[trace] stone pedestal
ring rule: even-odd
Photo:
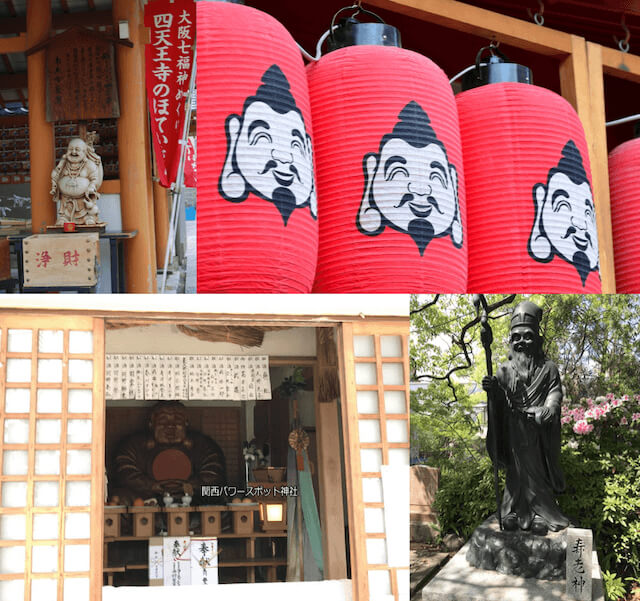
[[[550,532],[545,536],[541,536],[519,530],[515,531],[500,531],[497,520],[493,515],[475,530],[470,540],[466,558],[471,566],[487,570],[494,570],[503,574],[548,580],[559,580],[565,578],[567,540],[566,529],[560,532]]]
[[[501,573],[497,571],[480,569],[470,565],[466,558],[471,546],[471,540],[454,556],[422,591],[422,601],[569,601],[566,591],[566,583],[564,578],[557,580],[543,580]],[[592,556],[592,568],[593,586],[592,601],[604,601],[604,589],[596,552],[594,549]],[[489,527],[491,519],[483,523],[481,527]]]

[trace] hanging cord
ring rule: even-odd
[[[542,26],[544,25],[544,4],[542,0],[538,0],[539,10],[535,13],[533,13],[532,9],[528,8],[527,11],[529,15],[534,21],[537,25]]]
[[[608,122],[606,122],[606,127],[608,127],[635,121],[640,121],[640,114],[636,114],[627,117],[615,120]]]
[[[170,226],[165,255],[161,288],[161,293],[165,292],[169,259],[174,256],[174,246],[177,229],[177,225],[182,205],[182,192],[184,177],[184,169],[186,157],[192,109],[192,99],[194,94],[196,79],[196,49],[194,45],[194,50],[191,75],[189,89],[185,102],[185,118],[181,140],[179,141],[180,147],[180,157],[176,179],[175,183],[171,191],[173,195],[172,211],[170,219]]]
[[[481,66],[486,66],[489,64],[485,62],[480,62],[480,58],[484,50],[489,50],[492,56],[495,56],[496,52],[504,61],[506,58],[498,49],[500,42],[495,40],[491,40],[489,46],[483,47],[480,51],[477,56],[476,63],[464,69],[457,74],[451,79],[449,81],[450,85],[468,72],[474,69],[477,69]]]
[[[474,64],[464,69],[457,74],[451,79],[449,81],[450,85],[451,84],[468,72],[474,69],[476,69],[476,65]],[[478,64],[481,66],[485,66],[489,63],[482,63]]]
[[[631,33],[626,23],[626,15],[624,13],[621,20],[621,26],[626,36],[622,39],[619,39],[615,36],[612,37],[618,46],[619,50],[624,53],[628,53],[630,49],[629,40],[630,42]]]
[[[322,55],[321,52],[321,48],[323,44],[331,32],[331,29],[327,29],[322,35],[318,41],[316,45],[315,56],[310,54],[299,44],[297,44],[303,56],[308,60],[312,62],[316,62],[319,61]],[[339,26],[334,26],[334,29],[338,27]]]

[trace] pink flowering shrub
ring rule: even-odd
[[[604,397],[582,399],[576,404],[565,403],[562,407],[561,422],[563,427],[565,440],[573,435],[582,436],[592,434],[597,437],[613,435],[617,438],[635,438],[640,431],[640,395],[636,395],[631,399],[628,394],[617,398],[610,392]],[[624,429],[614,429],[614,424]],[[626,427],[630,431],[625,431]]]
[[[633,397],[609,394],[600,397],[583,399],[576,403],[566,402],[562,408],[561,421],[563,445],[561,460],[567,483],[566,492],[558,497],[561,508],[579,526],[592,529],[602,568],[629,583],[638,582],[640,575],[640,394]],[[607,599],[618,599],[619,596],[608,590]]]

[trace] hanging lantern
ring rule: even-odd
[[[383,23],[359,23],[353,15],[340,23],[329,39],[330,52],[308,68],[309,87],[314,123],[314,144],[320,233],[318,263],[314,292],[462,292],[466,290],[467,267],[466,248],[463,232],[465,213],[461,147],[456,106],[447,78],[441,69],[424,56],[401,48],[397,30]]]
[[[624,293],[640,293],[640,213],[638,209],[640,202],[640,137],[626,142],[615,148],[609,155],[609,168],[611,203],[611,212],[613,237],[616,285],[617,292]]]
[[[469,255],[469,292],[597,293],[601,291],[597,232],[587,144],[580,119],[567,101],[551,91],[532,85],[529,70],[518,65],[505,64],[503,56],[490,46],[493,55],[487,65],[479,65],[484,48],[478,54],[476,67],[463,82],[463,92],[457,95],[466,182]]]
[[[197,187],[197,246],[198,292],[258,293],[263,292],[310,292],[315,272],[318,234],[313,166],[311,120],[306,75],[299,48],[283,26],[267,14],[239,4],[222,2],[198,2],[197,7],[198,170]]]

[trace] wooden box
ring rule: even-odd
[[[194,509],[191,507],[167,507],[163,510],[167,513],[168,531],[168,535],[171,537],[187,536],[189,533],[189,513]]]
[[[233,530],[235,534],[250,534],[254,532],[254,511],[258,508],[257,504],[238,503],[229,505],[227,509],[233,512]]]
[[[129,507],[129,513],[133,514],[133,536],[141,538],[148,538],[154,536],[155,532],[154,523],[154,514],[158,511],[157,507],[144,506],[142,507]]]
[[[121,533],[121,515],[127,511],[126,507],[105,506],[104,511],[104,537],[119,537]]]
[[[202,506],[198,508],[201,514],[201,534],[204,536],[216,536],[220,534],[222,530],[222,512],[227,509],[226,506]]]
[[[23,247],[24,287],[63,287],[84,286],[89,287],[97,285],[97,265],[99,261],[99,237],[97,233],[85,233],[83,234],[38,234],[24,238]]]

